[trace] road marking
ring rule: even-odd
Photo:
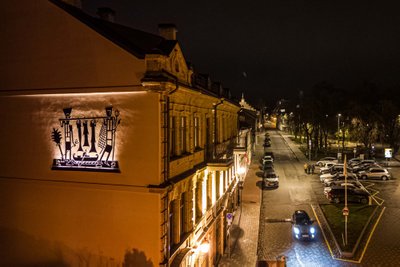
[[[370,240],[371,239],[374,232],[384,212],[386,208],[387,207],[383,207],[383,209],[376,222],[369,236],[366,244],[363,251],[361,256],[359,260],[360,263],[362,259],[369,244]]]
[[[322,229],[321,224],[315,211],[314,207],[311,205],[310,205],[313,211],[314,215],[317,220],[319,226],[324,237],[325,242],[328,248],[332,258],[335,259],[335,256],[334,258],[333,253],[331,248],[327,240],[327,238],[323,230]]]

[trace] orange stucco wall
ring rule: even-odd
[[[52,3],[46,0],[23,0],[19,1],[8,1],[1,4],[4,11],[2,19],[0,50],[2,55],[0,59],[0,90],[10,90],[77,87],[82,88],[94,86],[104,87],[111,86],[138,85],[145,69],[144,60],[140,60],[105,38]]]
[[[0,177],[11,177],[27,179],[64,180],[70,181],[113,184],[124,184],[142,186],[159,183],[161,178],[159,134],[160,130],[159,113],[159,95],[151,92],[134,92],[136,93],[104,94],[38,95],[34,96],[0,97],[0,112],[3,120],[7,122],[0,132],[0,145],[1,149],[0,160],[3,166],[0,170]],[[119,163],[120,173],[114,173],[75,171],[67,171],[51,170],[53,158],[60,158],[60,151],[51,138],[51,134],[53,127],[62,131],[59,120],[64,117],[63,108],[72,107],[72,117],[105,116],[104,108],[109,105],[120,111],[121,122],[118,126],[116,133],[115,158]],[[97,123],[101,125],[102,121],[100,119]],[[73,124],[75,133],[77,127]]]
[[[135,192],[129,187],[108,187],[96,185],[23,181],[0,179],[0,202],[4,204],[0,205],[0,231],[1,235],[0,248],[0,266],[121,266],[127,253],[132,257],[126,263],[137,263],[129,266],[153,266],[145,264],[152,263],[155,267],[159,262],[160,223],[158,216],[160,208],[158,195]]]

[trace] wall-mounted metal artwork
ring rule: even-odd
[[[52,170],[59,170],[97,171],[116,172],[120,172],[118,162],[114,158],[116,135],[117,126],[120,122],[118,109],[113,112],[113,107],[105,107],[105,116],[91,117],[71,117],[72,108],[67,108],[63,109],[65,117],[59,119],[62,130],[53,128],[51,138],[58,148],[61,157],[53,159]]]

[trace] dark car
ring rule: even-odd
[[[264,156],[271,156],[274,160],[275,158],[274,157],[274,153],[272,152],[264,152]]]
[[[310,218],[306,211],[302,210],[297,210],[293,213],[292,218],[292,224],[293,234],[296,239],[302,240],[306,239],[308,240],[312,240],[315,238],[316,234],[316,229],[313,225],[314,221],[310,219]]]
[[[357,203],[366,204],[369,202],[369,198],[370,194],[366,191],[362,189],[354,188],[347,188],[347,201],[349,202],[353,202]],[[330,202],[336,203],[340,203],[345,201],[345,188],[343,187],[334,187],[328,192],[327,197]]]
[[[266,147],[270,147],[271,145],[270,141],[265,141],[267,142],[264,142],[263,146]]]
[[[267,169],[273,168],[273,163],[269,161],[265,162],[264,163],[262,166],[263,171]]]

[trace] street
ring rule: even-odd
[[[366,182],[366,186],[376,192],[377,199],[381,201],[386,209],[370,240],[361,260],[361,263],[349,261],[334,259],[319,226],[317,232],[317,238],[313,241],[299,241],[294,239],[292,235],[292,224],[287,221],[295,210],[305,210],[312,219],[316,217],[312,207],[320,203],[327,203],[322,191],[322,185],[319,180],[318,169],[315,174],[305,174],[303,164],[308,161],[303,154],[299,153],[298,149],[288,138],[284,138],[285,134],[278,131],[268,131],[271,139],[271,146],[265,150],[273,152],[275,157],[274,168],[279,177],[280,185],[278,189],[262,191],[259,229],[258,260],[267,260],[272,261],[282,255],[286,257],[287,266],[397,266],[400,261],[400,226],[398,222],[400,218],[400,191],[396,177],[400,177],[398,166],[391,169],[394,179],[386,182],[380,181]],[[263,150],[259,147],[256,151],[256,162],[263,154]],[[258,144],[262,143],[264,135],[259,135]],[[255,174],[262,180],[261,170]]]

